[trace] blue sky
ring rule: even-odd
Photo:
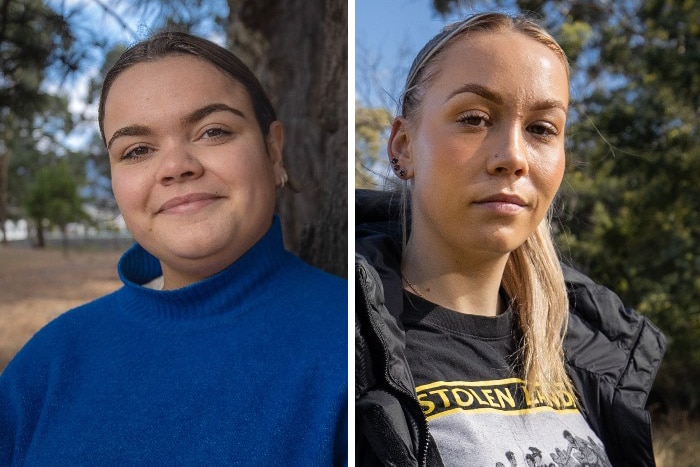
[[[355,19],[356,97],[365,104],[378,105],[391,105],[391,97],[395,98],[400,91],[407,72],[413,59],[422,46],[445,25],[472,12],[483,11],[484,7],[474,9],[466,7],[444,19],[434,12],[431,0],[355,0]],[[487,6],[490,2],[485,1],[476,3]]]

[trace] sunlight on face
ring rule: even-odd
[[[412,194],[413,236],[422,246],[459,255],[483,254],[501,256],[520,246],[542,221],[562,180],[565,165],[564,134],[569,96],[566,68],[559,57],[544,45],[518,32],[483,32],[461,37],[447,48],[434,64],[434,75],[425,88],[415,121],[405,122],[402,129],[405,133],[396,147],[406,157],[402,162],[413,175]]]

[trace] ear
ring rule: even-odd
[[[273,121],[270,125],[266,139],[267,150],[272,166],[275,181],[278,188],[286,183],[287,175],[283,160],[284,131],[283,126],[280,121]]]
[[[400,178],[405,180],[413,177],[413,162],[410,147],[410,135],[408,123],[404,117],[396,117],[392,123],[391,133],[388,140],[387,151],[390,163],[395,174]]]

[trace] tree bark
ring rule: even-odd
[[[2,233],[2,238],[1,243],[7,243],[8,241],[5,226],[7,219],[8,186],[9,180],[9,153],[6,152],[0,155],[0,230]]]
[[[36,226],[37,241],[36,246],[37,248],[44,249],[45,247],[45,240],[43,226],[43,219],[39,218],[40,219],[34,219]]]
[[[67,257],[69,252],[68,225],[63,225],[62,227],[61,225],[62,247],[62,252],[64,257]]]
[[[230,12],[228,28],[232,50],[251,67],[260,79],[277,109],[278,117],[285,127],[285,162],[291,176],[297,180],[302,190],[297,195],[285,189],[279,198],[278,209],[283,223],[286,246],[308,262],[337,275],[347,277],[347,186],[348,123],[347,52],[347,3],[339,0],[229,0]]]

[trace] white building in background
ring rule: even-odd
[[[120,213],[116,215],[112,212],[104,211],[98,209],[93,206],[85,205],[83,209],[93,221],[91,224],[76,223],[72,223],[67,226],[68,236],[71,238],[129,238],[130,234]],[[28,222],[24,219],[20,219],[16,221],[8,220],[5,223],[5,230],[8,241],[16,241],[27,240],[32,234],[32,229]],[[61,233],[49,230],[45,232],[46,238],[60,237]]]
[[[16,221],[8,220],[5,223],[5,232],[8,241],[24,240],[29,237],[29,229],[28,224],[25,219],[21,219]]]
[[[115,214],[111,211],[101,210],[91,205],[84,205],[83,209],[93,221],[93,225],[89,225],[78,223],[69,224],[68,229],[69,235],[93,237],[123,237],[130,236],[122,215],[119,213]]]

